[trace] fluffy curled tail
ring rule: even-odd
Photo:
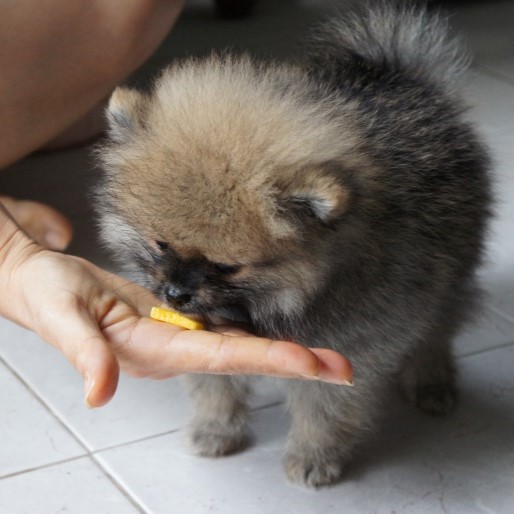
[[[463,75],[468,66],[469,59],[458,40],[449,37],[448,20],[439,14],[430,12],[422,3],[403,0],[374,0],[360,4],[347,12],[343,11],[337,16],[323,25],[311,38],[311,59],[319,65],[333,66],[336,61],[341,66],[350,65],[357,60],[378,67],[407,74],[445,85],[451,89],[460,84]]]

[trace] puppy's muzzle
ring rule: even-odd
[[[193,293],[186,288],[173,285],[169,285],[165,290],[165,295],[167,303],[172,307],[179,308],[183,307],[191,301],[193,297]]]

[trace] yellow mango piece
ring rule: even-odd
[[[152,307],[150,315],[151,318],[156,320],[161,321],[181,327],[190,330],[203,330],[205,325],[195,320],[189,318],[181,314],[170,309],[161,308],[157,307]]]

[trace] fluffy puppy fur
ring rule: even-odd
[[[336,18],[313,34],[303,61],[294,64],[258,63],[247,57],[216,56],[173,64],[162,73],[149,94],[118,88],[109,103],[110,140],[101,153],[105,174],[96,194],[103,240],[132,272],[161,299],[182,312],[209,316],[223,308],[229,316],[246,320],[257,334],[338,350],[352,360],[356,382],[353,388],[314,382],[288,381],[288,405],[293,421],[283,465],[290,480],[316,487],[338,481],[355,448],[387,407],[387,384],[399,375],[409,398],[426,412],[441,414],[451,409],[455,399],[454,366],[450,348],[451,339],[471,312],[477,295],[474,274],[479,263],[489,207],[488,155],[466,118],[456,85],[462,70],[459,48],[447,38],[445,23],[438,17],[404,3],[379,2]],[[246,385],[240,377],[192,376],[190,390],[199,410],[191,426],[191,442],[201,455],[216,456],[240,449],[246,442]]]

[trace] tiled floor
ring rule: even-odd
[[[457,339],[456,352],[459,358],[461,399],[457,411],[444,419],[431,419],[397,401],[380,432],[351,469],[343,484],[314,493],[287,483],[279,463],[288,427],[280,386],[268,380],[258,380],[252,425],[256,443],[246,452],[213,462],[188,455],[184,445],[183,428],[191,412],[179,379],[159,383],[123,377],[117,397],[105,408],[92,411],[83,406],[82,382],[56,351],[42,343],[36,336],[0,319],[0,513],[114,513],[134,512],[200,514],[209,512],[285,514],[366,513],[514,513],[514,2],[488,0],[450,4],[456,29],[461,31],[475,53],[475,75],[468,90],[476,107],[472,113],[493,150],[496,163],[497,214],[490,233],[488,260],[481,273],[488,295],[483,316]],[[302,0],[262,1],[253,18],[243,22],[225,22],[212,17],[210,3],[199,0],[191,3],[181,22],[157,55],[148,63],[140,78],[171,57],[188,53],[205,53],[213,46],[246,47],[259,54],[285,55],[290,53],[302,30],[328,6],[329,1]],[[109,267],[107,257],[98,249],[83,190],[94,178],[87,148],[53,154],[37,155],[0,174],[0,191],[52,202],[75,221],[77,237],[71,251]]]

